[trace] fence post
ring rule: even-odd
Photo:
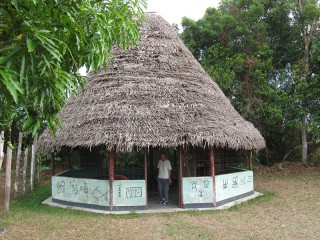
[[[26,148],[24,152],[24,158],[23,173],[23,180],[22,191],[23,195],[25,194],[26,190],[26,186],[27,172],[27,168],[28,152],[28,148]]]
[[[54,152],[52,152],[51,155],[50,160],[51,158],[51,175],[50,173],[51,177],[55,175],[55,159]]]
[[[30,176],[30,190],[33,191],[34,189],[34,182],[36,181],[34,181],[36,166],[35,167],[36,163],[36,156],[37,140],[37,135],[36,135],[33,142],[32,147],[31,159]]]
[[[252,150],[249,151],[248,162],[248,167],[251,172],[253,170],[252,155]]]
[[[19,132],[18,145],[17,153],[16,158],[16,166],[15,173],[14,190],[14,199],[18,198],[17,197],[18,190],[19,178],[20,163],[21,149],[22,143],[22,139],[23,135],[22,132]]]
[[[1,131],[0,140],[0,169],[1,171],[4,155],[3,149],[4,147],[4,131]]]
[[[4,205],[4,212],[7,213],[9,212],[10,197],[11,179],[11,168],[12,154],[12,150],[8,145],[7,150],[6,167],[5,185]]]

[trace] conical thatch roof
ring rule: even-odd
[[[236,149],[262,149],[265,145],[264,140],[257,129],[249,122],[245,121],[232,106],[230,102],[217,85],[208,75],[178,37],[170,24],[157,15],[151,14],[147,16],[149,20],[142,29],[140,46],[125,52],[117,47],[112,50],[115,57],[114,66],[106,72],[102,70],[96,74],[92,72],[88,74],[84,91],[69,99],[68,103],[64,106],[60,115],[63,123],[63,130],[57,131],[57,137],[53,138],[47,129],[42,135],[40,141],[40,148],[50,150],[64,146],[74,147],[79,146],[92,147],[90,146],[104,145],[109,149],[115,146],[121,151],[127,151],[135,147],[146,147],[150,146],[173,147],[189,144],[196,146],[214,145],[218,147],[226,147]]]

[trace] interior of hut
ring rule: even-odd
[[[56,163],[56,168],[63,172],[60,176],[83,178],[109,180],[109,152],[102,147],[92,147],[91,149],[85,148],[63,149],[60,154],[62,153],[62,159]],[[155,148],[149,147],[147,154],[147,186],[149,205],[151,207],[158,202],[157,187],[157,176],[158,172],[157,167],[161,152],[166,152],[168,159],[171,163],[172,167],[172,183],[170,187],[170,196],[171,206],[178,206],[179,202],[179,154],[176,148]],[[136,150],[129,152],[117,152],[115,160],[114,175],[114,180],[141,180],[145,179],[144,153],[144,149]],[[211,176],[210,158],[208,149],[196,147],[190,147],[182,150],[182,178]],[[249,169],[249,151],[214,148],[215,170],[215,175],[233,173]],[[60,159],[58,153],[56,159]]]

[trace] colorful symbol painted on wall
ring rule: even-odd
[[[182,187],[182,198],[183,204],[193,204],[212,203],[213,201],[213,188],[212,184],[213,182],[213,178],[211,177],[185,177],[187,178],[183,178]]]
[[[203,181],[204,185],[204,188],[208,188],[210,183],[210,181],[209,180],[205,180]]]
[[[236,176],[232,178],[232,183],[233,181],[232,188],[238,188],[238,176]]]
[[[126,188],[126,197],[129,198],[135,198],[142,197],[142,187],[129,187],[131,188]]]
[[[87,181],[84,181],[84,185],[82,186],[80,186],[80,192],[81,190],[84,194],[88,194],[89,190]]]
[[[223,190],[227,189],[228,187],[228,179],[223,179]]]
[[[65,181],[59,181],[56,186],[57,186],[57,193],[60,194],[65,192]]]
[[[240,180],[240,185],[245,185],[246,183],[246,176],[243,176]]]
[[[199,189],[201,190],[198,190],[198,197],[203,197],[204,190],[203,189]]]
[[[197,188],[197,181],[193,181],[191,182],[192,186],[192,191],[196,190],[195,191],[198,189]]]
[[[118,185],[118,197],[121,197],[121,185]]]
[[[72,192],[74,195],[78,195],[80,191],[78,187],[78,181],[74,180],[73,179],[70,183],[70,185],[72,188]]]
[[[97,200],[95,201],[99,201],[100,199],[104,199],[106,202],[108,199],[108,191],[104,192],[106,193],[101,192],[101,191],[98,186],[93,190],[93,191],[91,195]]]

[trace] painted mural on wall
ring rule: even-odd
[[[253,172],[251,171],[242,171],[244,172],[239,172],[227,174],[219,175],[216,176],[216,202],[222,201],[226,199],[232,198],[236,196],[254,191],[253,184]]]
[[[82,203],[96,205],[105,206],[109,206],[109,181],[107,180],[88,179],[82,178],[76,178],[55,176],[52,179],[52,198],[60,200],[78,203]]]
[[[208,203],[213,203],[213,178],[211,177],[184,177],[182,181],[182,186],[183,204],[189,204]]]
[[[146,191],[145,180],[115,180],[113,183],[113,206],[145,206],[146,204]]]

